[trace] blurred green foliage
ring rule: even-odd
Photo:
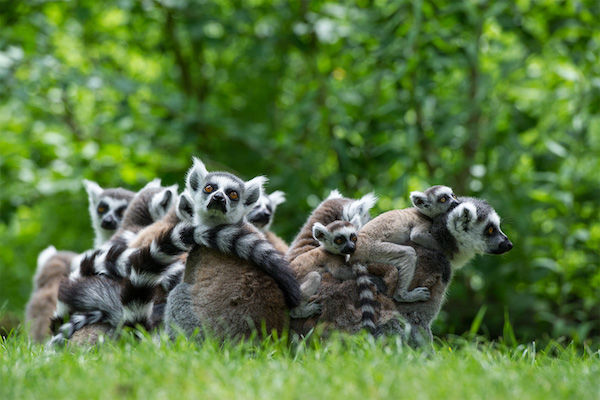
[[[167,183],[181,183],[192,154],[201,157],[211,169],[225,169],[249,178],[261,173],[270,176],[269,190],[284,189],[289,199],[279,209],[273,229],[290,240],[315,204],[334,187],[351,197],[373,190],[381,197],[375,212],[408,206],[408,192],[436,184],[451,185],[458,194],[486,197],[504,218],[503,228],[516,245],[508,255],[480,257],[455,275],[447,301],[435,327],[437,335],[468,333],[477,314],[475,330],[494,339],[512,324],[517,340],[564,338],[580,341],[600,339],[600,204],[600,157],[600,4],[595,0],[398,1],[364,0],[353,2],[236,0],[0,1],[0,301],[8,311],[20,313],[29,294],[37,253],[49,244],[81,252],[93,242],[81,178],[97,180],[103,187],[120,185],[135,189],[157,176]]]

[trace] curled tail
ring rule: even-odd
[[[294,308],[300,304],[301,296],[299,285],[289,264],[281,253],[277,251],[269,241],[253,227],[247,223],[235,224],[220,225],[207,230],[196,232],[196,243],[219,250],[225,253],[232,254],[255,265],[275,280],[276,283],[282,291],[288,308]]]
[[[160,285],[168,291],[181,281],[184,268],[181,258],[182,254],[187,253],[195,243],[194,238],[195,227],[186,222],[182,222],[167,229],[158,235],[149,245],[134,250],[127,259],[130,270],[129,277],[125,279],[121,294],[121,301],[123,308],[122,324],[132,326],[139,324],[148,329],[152,329],[152,310],[154,303],[155,289]]]
[[[359,305],[361,312],[361,327],[369,331],[374,336],[378,336],[380,333],[375,323],[375,310],[379,307],[379,303],[375,299],[376,289],[368,277],[368,270],[366,266],[362,264],[355,264],[353,268],[355,272],[359,298]]]
[[[58,345],[56,346],[64,345],[66,341],[72,337],[75,332],[89,325],[102,322],[106,319],[106,315],[101,311],[92,311],[87,313],[76,313],[71,316],[69,321],[61,326],[60,327],[56,335],[52,337],[48,343],[50,345]]]

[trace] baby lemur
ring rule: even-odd
[[[335,279],[342,280],[356,279],[359,296],[359,305],[361,312],[361,327],[366,328],[371,334],[376,334],[375,311],[377,304],[375,300],[376,289],[369,279],[367,266],[357,263],[351,266],[347,263],[351,255],[355,252],[357,239],[357,227],[347,221],[337,220],[325,226],[317,221],[313,226],[313,236],[320,246],[298,256],[293,262],[297,276],[302,280],[301,289],[303,297],[303,304],[290,311],[290,317],[295,318],[306,318],[320,312],[320,303],[307,303],[310,297],[315,295],[319,290],[323,273],[330,273]]]
[[[433,186],[422,192],[412,192],[410,196],[412,202],[415,207],[401,210],[394,210],[381,214],[366,224],[358,234],[357,249],[352,257],[352,261],[369,264],[376,263],[393,265],[398,271],[396,288],[393,297],[397,302],[409,302],[424,301],[430,298],[429,290],[424,287],[417,287],[409,291],[409,286],[413,279],[417,255],[414,248],[406,244],[411,241],[426,248],[435,250],[440,247],[429,231],[431,226],[432,218],[445,213],[459,202],[451,188],[444,186]]]

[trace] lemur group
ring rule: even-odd
[[[416,345],[432,341],[431,324],[439,312],[454,269],[461,267],[478,254],[502,254],[512,249],[512,243],[501,230],[499,216],[485,200],[469,197],[457,197],[448,186],[433,186],[421,192],[409,193],[414,207],[384,212],[371,220],[370,211],[377,199],[372,193],[357,199],[345,198],[336,189],[315,208],[289,246],[270,230],[277,206],[286,200],[280,190],[267,195],[263,187],[268,179],[260,175],[248,181],[226,172],[209,172],[199,159],[195,158],[185,178],[185,189],[179,194],[177,185],[164,187],[157,178],[136,193],[120,188],[104,189],[94,182],[84,181],[89,198],[89,208],[95,233],[94,249],[78,254],[49,247],[39,254],[33,292],[25,311],[32,339],[55,345],[71,342],[76,344],[95,343],[101,338],[116,337],[127,327],[151,332],[165,330],[171,338],[181,334],[200,340],[208,334],[220,339],[240,339],[288,330],[301,336],[314,329],[354,333],[364,330],[373,335],[402,335],[405,340]]]

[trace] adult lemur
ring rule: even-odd
[[[38,256],[36,272],[33,279],[33,291],[26,307],[25,321],[29,328],[29,335],[35,341],[42,342],[50,333],[50,322],[56,306],[59,282],[69,275],[72,264],[79,254],[71,251],[58,251],[54,246],[50,246],[43,251]],[[88,194],[90,215],[95,235],[94,242],[95,247],[102,245],[120,226],[124,211],[136,193],[122,188],[111,188],[103,189],[97,183],[87,180],[83,180],[84,185]]]
[[[209,173],[201,162],[196,159],[187,176],[186,189],[190,196],[182,196],[183,204],[180,208],[193,215],[194,225],[205,231],[205,239],[198,240],[198,233],[194,234],[197,244],[189,254],[183,281],[169,294],[165,315],[165,326],[172,337],[178,331],[190,336],[196,330],[209,332],[220,338],[237,338],[248,337],[254,332],[260,333],[263,326],[267,333],[275,330],[281,332],[287,323],[287,309],[298,305],[300,298],[299,286],[282,254],[252,225],[244,221],[244,216],[252,209],[259,198],[265,178],[258,177],[246,182],[231,174],[222,172]]]
[[[113,304],[105,300],[115,293],[120,293],[123,277],[129,273],[124,265],[125,261],[131,252],[128,248],[129,244],[143,229],[166,216],[174,207],[177,194],[175,186],[167,187],[160,187],[160,180],[155,179],[139,191],[134,197],[124,214],[121,226],[109,241],[99,248],[85,253],[73,267],[69,279],[62,282],[59,289],[57,306],[53,322],[55,332],[66,317],[72,314],[77,314],[72,322],[61,328],[61,332],[52,340],[59,343],[68,338],[80,327],[101,321],[106,315],[112,315],[116,312],[121,310]]]
[[[377,325],[385,331],[392,332],[405,332],[399,321],[401,317],[409,323],[411,339],[417,344],[432,340],[430,325],[437,315],[443,302],[446,290],[451,278],[452,269],[459,268],[478,254],[502,254],[512,249],[512,244],[500,228],[500,218],[493,208],[483,200],[471,198],[459,198],[460,204],[450,211],[435,218],[431,228],[431,233],[439,245],[440,250],[427,249],[412,242],[407,243],[416,250],[416,270],[408,288],[424,287],[429,289],[430,299],[421,302],[403,303],[394,302],[390,295],[394,293],[394,288],[387,288],[386,294],[379,292],[376,298],[381,308],[377,316]],[[295,325],[300,333],[305,333],[319,322],[325,322],[336,328],[354,332],[360,328],[360,314],[347,306],[357,302],[358,294],[355,287],[350,283],[324,278],[316,300],[322,304],[323,311],[320,317],[306,320],[303,325]],[[376,224],[380,222],[375,219],[363,227],[366,229],[370,223]]]

